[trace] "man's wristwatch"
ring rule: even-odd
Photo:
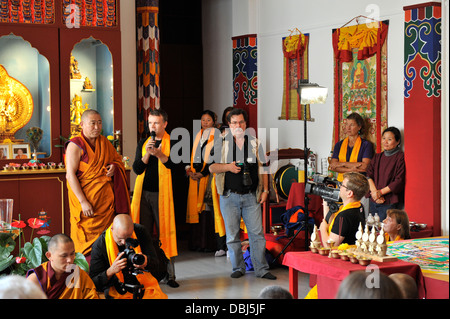
[[[269,194],[271,192],[269,190],[265,190],[262,192],[267,193]]]

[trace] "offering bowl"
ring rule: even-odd
[[[361,258],[358,260],[360,265],[365,266],[369,265],[371,263],[371,259],[363,257],[364,258]]]
[[[330,249],[328,248],[323,247],[319,249],[319,254],[323,256],[328,256],[330,251]]]

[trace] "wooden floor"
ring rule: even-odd
[[[183,243],[178,243],[179,254],[175,259],[175,265],[176,281],[181,285],[177,288],[172,288],[165,284],[161,284],[161,289],[167,294],[169,299],[254,299],[258,297],[259,293],[264,287],[272,285],[277,285],[289,290],[289,272],[287,267],[277,266],[271,269],[271,273],[277,276],[277,280],[268,280],[255,277],[253,272],[247,272],[243,277],[236,279],[230,277],[232,269],[231,262],[226,256],[220,257],[215,257],[214,252],[208,253],[191,251],[187,249]],[[309,290],[309,275],[299,273],[299,298],[304,298]]]

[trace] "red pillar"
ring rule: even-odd
[[[404,144],[406,168],[405,208],[410,220],[419,223],[425,223],[433,227],[433,235],[438,236],[441,232],[441,111],[441,46],[439,42],[441,38],[441,4],[436,1],[412,6],[404,7],[405,17],[404,90]]]

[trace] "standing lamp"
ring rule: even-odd
[[[304,182],[306,186],[307,180],[307,171],[309,154],[309,150],[307,146],[307,119],[306,104],[324,104],[326,101],[328,93],[328,88],[322,87],[315,83],[309,83],[309,81],[300,79],[298,83],[298,92],[300,103],[303,107],[304,135],[304,152],[305,156],[304,161]],[[307,251],[309,247],[308,232],[308,227],[309,209],[308,211],[309,198],[305,192],[304,205],[306,217],[305,230],[305,250]],[[300,230],[296,233],[300,232]]]

